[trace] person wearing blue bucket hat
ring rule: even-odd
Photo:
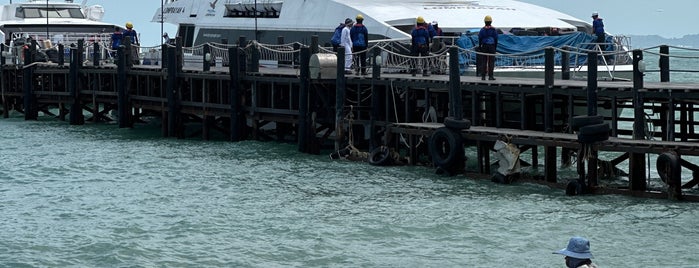
[[[582,237],[575,236],[570,239],[566,248],[553,252],[555,254],[560,254],[565,256],[566,266],[569,268],[596,268],[597,266],[593,264],[591,260],[593,257],[590,250],[590,245],[589,240]]]

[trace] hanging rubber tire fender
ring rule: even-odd
[[[459,132],[446,127],[436,129],[430,137],[428,144],[429,153],[435,166],[446,168],[450,167],[462,158],[464,153],[464,143],[463,138]]]
[[[600,123],[600,124],[596,124],[584,126],[579,129],[578,134],[578,141],[581,143],[587,144],[595,142],[603,141],[608,140],[610,128],[608,123]]]
[[[382,166],[386,166],[392,164],[393,161],[392,161],[390,149],[386,146],[379,146],[371,151],[369,155],[368,161],[371,165]]]
[[[583,116],[577,116],[573,117],[571,121],[570,126],[573,131],[578,131],[582,127],[590,125],[594,125],[604,123],[604,119],[603,116],[598,115],[590,116],[585,115]]]
[[[664,152],[658,156],[656,164],[657,171],[662,181],[667,184],[673,186],[679,187],[681,183],[681,166],[679,156],[674,152]]]
[[[444,121],[444,125],[449,128],[457,130],[468,129],[471,127],[471,123],[469,119],[464,119],[458,120],[452,117],[446,117]]]

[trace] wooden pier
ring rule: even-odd
[[[344,52],[340,51],[334,66],[328,66],[336,76],[331,78],[310,77],[309,62],[317,47],[298,47],[296,68],[261,68],[255,50],[236,45],[228,49],[227,67],[213,67],[208,62],[199,68],[184,68],[180,47],[163,46],[163,67],[127,64],[125,50],[119,48],[117,64],[92,63],[82,58],[82,44],[71,49],[71,56],[67,63],[36,63],[32,61],[32,49],[26,49],[23,65],[6,63],[4,57],[0,66],[0,85],[2,89],[2,114],[6,119],[13,111],[23,113],[25,120],[36,120],[40,114],[56,117],[76,125],[116,120],[119,127],[137,127],[137,123],[160,118],[163,137],[210,139],[213,134],[224,135],[231,141],[250,139],[295,142],[302,153],[336,152],[349,146],[369,153],[369,162],[398,155],[410,164],[434,167],[446,174],[480,174],[486,177],[494,176],[491,166],[494,143],[499,140],[532,154],[532,166],[539,166],[539,148],[544,150],[544,171],[534,181],[554,186],[565,187],[568,194],[612,193],[699,201],[699,193],[693,190],[699,182],[699,165],[685,160],[685,156],[699,156],[699,135],[694,115],[699,109],[699,84],[644,83],[641,71],[636,69],[633,81],[597,81],[596,72],[590,72],[586,81],[554,79],[553,68],[546,68],[544,79],[498,78],[494,81],[483,81],[472,74],[460,74],[458,68],[424,77],[401,73],[385,73],[373,58],[372,75],[344,75]],[[621,152],[621,156],[606,162],[614,166],[628,163],[628,185],[611,188],[600,184],[599,152]],[[579,177],[571,179],[559,178],[557,172],[561,165],[570,164],[572,155],[576,155]],[[477,170],[466,169],[464,151],[467,146],[476,146]],[[646,158],[651,155],[656,156],[659,178],[648,178]],[[504,182],[522,179],[520,173],[502,175],[509,177]],[[664,188],[650,187],[648,180],[662,181]],[[457,50],[450,59],[451,66],[458,66]],[[681,178],[682,170],[692,172],[692,179]],[[634,51],[635,63],[642,59],[640,52]],[[590,60],[589,69],[596,70],[596,60]],[[633,116],[625,117],[630,109]]]

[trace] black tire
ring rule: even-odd
[[[681,167],[679,157],[673,152],[666,152],[659,155],[656,164],[657,171],[662,181],[667,184],[671,186],[679,186],[681,183]]]
[[[584,135],[578,134],[578,142],[584,144],[591,144],[597,142],[605,141],[609,139],[609,133],[607,132],[603,132],[601,133]]]
[[[579,180],[572,180],[567,184],[566,189],[566,195],[571,196],[575,196],[584,194],[584,190],[583,186],[580,182]]]
[[[571,128],[573,131],[577,131],[582,127],[591,125],[595,125],[599,124],[604,123],[604,120],[603,116],[595,115],[593,116],[577,116],[573,117],[570,124]]]
[[[380,146],[371,151],[369,157],[368,161],[371,165],[382,166],[386,166],[392,164],[393,161],[392,161],[390,149],[386,146]]]
[[[464,119],[458,120],[452,117],[446,117],[444,121],[444,125],[449,128],[457,130],[468,129],[471,127],[471,123],[469,119]]]
[[[435,166],[448,169],[454,165],[463,158],[464,150],[464,143],[461,134],[453,130],[446,127],[442,127],[437,129],[431,136],[429,140],[428,147],[430,155]]]
[[[610,126],[606,123],[601,123],[599,124],[589,125],[581,127],[578,133],[578,141],[581,143],[586,144],[608,140],[609,136]]]

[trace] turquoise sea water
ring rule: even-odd
[[[234,143],[219,141],[161,139],[158,126],[139,126],[133,129],[120,129],[113,125],[72,126],[56,120],[24,121],[20,118],[0,119],[0,211],[3,217],[0,232],[0,267],[563,267],[563,257],[550,252],[564,247],[569,236],[580,235],[590,238],[595,261],[602,267],[697,267],[699,209],[696,204],[618,196],[565,196],[562,190],[531,184],[497,185],[485,180],[438,176],[426,167],[374,167],[365,163],[331,160],[325,155],[306,155],[298,153],[294,145],[249,141]]]
[[[0,119],[0,267],[564,267],[563,256],[550,253],[564,247],[570,236],[578,235],[590,238],[595,262],[602,267],[694,267],[698,265],[699,212],[697,204],[611,195],[568,197],[560,190],[532,184],[498,185],[486,180],[439,176],[427,167],[374,167],[365,163],[331,160],[325,155],[306,155],[297,152],[295,145],[250,141],[235,143],[220,141],[162,139],[158,125],[138,125],[133,129],[121,129],[112,124],[74,126],[45,116],[38,121],[26,121],[16,115],[9,119]],[[691,73],[687,77],[673,76],[672,81],[696,81]],[[650,56],[645,56],[648,64],[654,64]],[[646,78],[650,82],[655,74],[649,73]]]

